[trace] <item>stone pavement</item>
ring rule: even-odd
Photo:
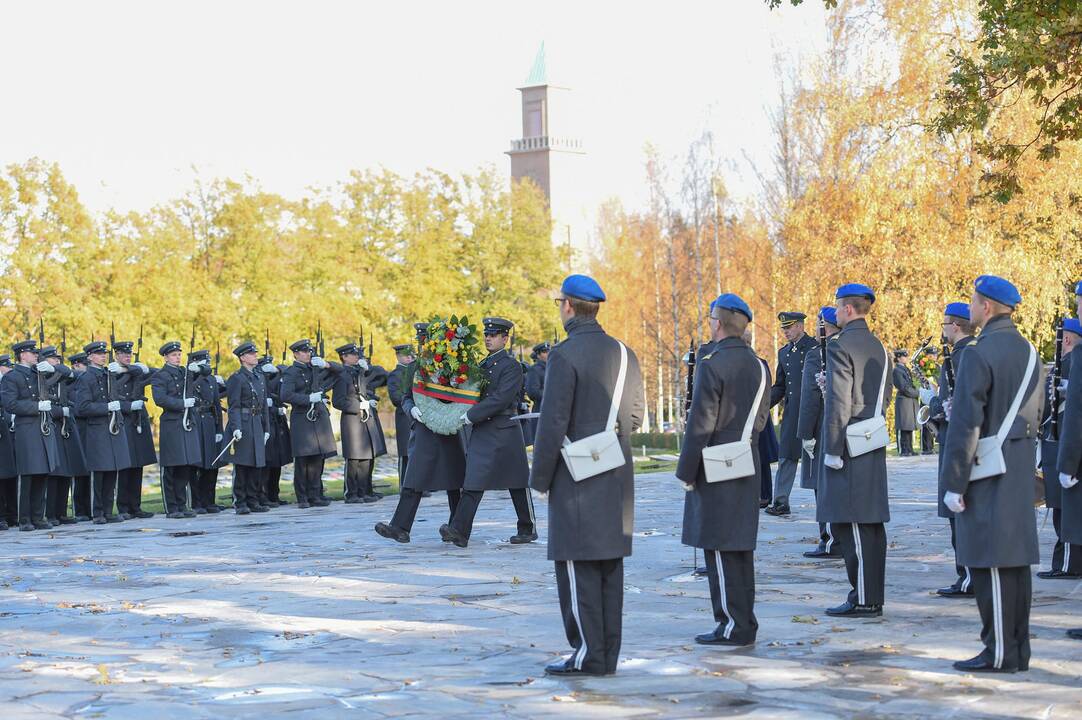
[[[181,522],[162,519],[105,526],[83,524],[51,533],[4,532],[0,594],[0,714],[5,718],[123,718],[410,717],[727,717],[1082,718],[1082,643],[1065,638],[1063,630],[1082,623],[1082,583],[1035,580],[1032,671],[995,678],[957,674],[949,664],[978,652],[979,622],[974,602],[933,598],[928,592],[953,580],[947,524],[934,516],[935,458],[891,460],[892,504],[886,614],[875,620],[831,620],[821,610],[842,600],[847,589],[842,564],[801,558],[815,536],[810,492],[794,495],[795,518],[762,517],[757,561],[759,644],[747,650],[697,647],[691,637],[712,628],[706,582],[689,576],[693,552],[678,543],[683,493],[671,475],[639,475],[635,552],[628,562],[623,659],[617,676],[570,681],[545,678],[542,666],[567,650],[558,614],[552,568],[543,545],[511,546],[503,542],[513,531],[513,510],[505,493],[486,495],[469,549],[442,545],[436,531],[447,511],[440,496],[424,501],[410,546],[376,537],[371,525],[390,516],[395,500],[304,511],[291,507],[256,516],[217,515]],[[1051,521],[1040,530],[1044,557],[1051,549]],[[546,528],[544,502],[536,503],[543,533]]]

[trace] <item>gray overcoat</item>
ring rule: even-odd
[[[472,424],[465,429],[467,448],[464,490],[486,490],[524,488],[528,486],[529,468],[523,440],[523,433],[519,421],[510,418],[517,413],[524,381],[521,365],[504,349],[487,356],[480,364],[488,379],[478,403],[469,408],[466,414]]]
[[[197,466],[201,465],[200,437],[195,419],[196,411],[194,407],[189,410],[191,431],[185,431],[182,424],[184,413],[184,394],[187,390],[187,397],[195,398],[194,389],[195,376],[184,367],[166,364],[155,372],[151,379],[152,396],[156,405],[162,410],[159,420],[159,441],[160,461],[161,467]],[[188,378],[188,385],[185,389],[184,380],[186,374]]]
[[[797,426],[800,406],[803,363],[807,354],[816,347],[816,341],[805,333],[794,343],[788,343],[779,350],[774,383],[771,389],[770,407],[782,403],[782,419],[779,434],[779,457],[784,459],[799,460],[803,449],[797,436]]]

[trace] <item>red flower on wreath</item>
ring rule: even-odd
[[[466,382],[467,378],[468,377],[464,374],[460,374],[457,379],[459,384]]]
[[[453,339],[455,335],[454,331],[449,329],[450,330],[446,330],[445,337],[448,341]]]
[[[459,373],[464,376],[465,374],[468,370],[468,366],[465,364],[460,364],[459,368],[458,369]]]
[[[448,383],[447,379],[444,375],[439,375],[437,378],[437,383],[441,385],[447,385]]]
[[[444,356],[440,353],[438,353],[434,355],[434,359],[436,363],[442,362]]]

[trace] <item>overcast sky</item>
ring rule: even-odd
[[[382,166],[407,174],[429,166],[456,173],[491,164],[506,172],[509,140],[521,134],[517,87],[524,82],[539,44],[545,40],[552,79],[573,88],[580,106],[579,132],[588,152],[593,187],[588,205],[615,195],[631,208],[645,202],[642,148],[648,140],[670,155],[681,155],[705,125],[715,130],[721,152],[732,159],[768,157],[770,144],[764,111],[777,97],[772,58],[780,50],[797,60],[812,55],[823,39],[822,2],[770,12],[761,0],[698,2],[478,2],[328,2],[324,1],[46,2],[23,0],[0,4],[0,64],[4,69],[4,101],[0,121],[0,163],[5,165],[35,156],[58,162],[92,210],[146,208],[180,195],[192,183],[194,165],[203,177],[252,175],[266,188],[295,198],[308,186],[334,184],[352,169]],[[731,184],[747,193],[755,181],[733,177]]]

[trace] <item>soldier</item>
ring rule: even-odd
[[[46,376],[56,372],[51,364],[40,360],[35,341],[29,339],[14,344],[11,349],[18,362],[0,381],[0,398],[5,412],[14,417],[14,442],[19,491],[18,500],[18,516],[20,530],[50,529],[52,525],[45,518],[45,501],[47,478],[57,473],[59,461],[57,434],[52,418],[52,404],[48,397]]]
[[[517,413],[523,382],[521,366],[505,349],[513,323],[503,318],[487,317],[483,319],[484,344],[489,355],[480,363],[487,379],[478,402],[462,415],[467,428],[466,466],[462,495],[449,523],[439,527],[442,540],[465,548],[472,532],[474,517],[485,491],[489,490],[508,489],[518,517],[517,533],[508,540],[513,544],[525,544],[537,539],[532,500],[528,489],[529,467],[518,421],[510,419]]]
[[[188,508],[188,494],[190,487],[194,498],[195,475],[202,460],[199,433],[195,416],[196,397],[194,391],[195,377],[204,369],[202,364],[193,362],[187,368],[181,365],[182,355],[181,342],[169,340],[158,349],[165,363],[151,378],[152,395],[155,403],[162,411],[159,430],[161,489],[166,516],[169,520],[195,517],[196,513]]]
[[[269,511],[269,507],[260,503],[260,483],[265,462],[265,447],[270,437],[270,417],[268,413],[266,389],[264,374],[256,370],[259,357],[255,343],[243,342],[233,350],[240,363],[240,368],[232,374],[226,384],[228,415],[226,434],[231,437],[231,448],[229,458],[234,466],[233,489],[234,506],[236,514],[245,514]]]
[[[14,417],[4,411],[0,402],[0,530],[6,530],[18,524],[18,472],[14,452]],[[0,359],[0,387],[2,387],[2,377],[10,373],[13,367],[10,354],[1,354]]]
[[[836,292],[836,318],[842,330],[828,346],[824,391],[823,470],[818,482],[817,521],[831,524],[832,532],[842,552],[852,590],[845,602],[826,611],[831,616],[854,617],[881,616],[884,599],[885,569],[887,542],[884,524],[890,520],[886,468],[886,448],[871,449],[854,457],[849,452],[846,433],[849,425],[881,415],[889,399],[891,383],[890,363],[884,346],[869,330],[866,318],[875,300],[874,292],[866,285],[856,283],[840,286]]]
[[[265,504],[272,508],[289,503],[280,496],[280,478],[283,467],[293,462],[292,450],[286,408],[280,397],[281,375],[281,368],[275,365],[273,356],[266,355],[260,359],[260,369],[264,376],[267,393],[267,405],[270,418],[270,438],[266,444],[264,476],[261,487],[266,493]],[[261,495],[260,502],[265,499]]]
[[[41,349],[39,360],[48,362],[55,368],[55,373],[48,384],[49,398],[53,404],[52,413],[53,423],[59,434],[57,441],[59,461],[56,473],[49,477],[46,494],[46,519],[54,526],[61,524],[74,524],[78,520],[67,516],[68,499],[74,477],[86,474],[85,459],[80,435],[73,416],[72,387],[76,379],[72,370],[62,364],[62,360],[54,346],[47,346]]]
[[[223,448],[224,430],[222,417],[223,413],[221,401],[224,385],[212,371],[209,350],[203,349],[188,354],[189,371],[193,373],[189,380],[189,391],[196,401],[189,415],[200,442],[200,457],[194,471],[193,480],[190,485],[191,507],[196,514],[216,514],[225,508],[216,503],[216,491],[219,469],[229,462],[223,457],[216,462]],[[199,368],[192,372],[193,365]]]
[[[1058,450],[1057,465],[1062,493],[1061,498],[1062,532],[1063,542],[1074,545],[1082,545],[1082,488],[1078,484],[1078,480],[1082,475],[1082,382],[1068,383]],[[1077,312],[1082,318],[1082,282],[1078,282],[1074,288]],[[1067,635],[1074,639],[1082,640],[1082,628],[1067,629]]]
[[[779,350],[775,381],[771,389],[771,407],[782,403],[783,411],[779,443],[779,462],[776,474],[772,505],[765,510],[769,515],[781,516],[790,515],[789,495],[795,480],[797,467],[802,451],[796,432],[799,410],[802,370],[805,356],[817,343],[804,332],[805,314],[800,312],[782,312],[777,315],[783,334],[788,343]]]
[[[402,407],[413,420],[410,433],[409,460],[401,486],[398,503],[390,523],[378,522],[374,529],[380,535],[404,544],[410,542],[410,533],[421,499],[426,492],[446,490],[449,509],[449,518],[453,518],[459,501],[466,465],[464,446],[460,433],[455,435],[445,435],[436,433],[424,425],[422,412],[415,404],[412,383],[405,385],[402,400]],[[423,331],[418,326],[418,335]]]
[[[75,476],[72,483],[72,503],[74,518],[77,522],[89,521],[92,515],[90,481],[90,475],[85,463],[85,444],[87,436],[85,420],[76,416],[74,402],[74,384],[82,374],[86,372],[88,366],[85,352],[79,351],[69,356],[68,361],[72,371],[72,386],[69,390],[70,423],[74,423],[79,436],[79,443],[83,459],[82,473]]]
[[[822,448],[825,429],[823,421],[824,405],[819,380],[823,369],[822,350],[818,348],[806,354],[801,387],[800,413],[797,431],[805,456],[801,461],[810,469],[807,485],[803,473],[800,486],[812,490],[818,502],[818,485],[822,470],[823,453],[815,450],[817,444]],[[842,558],[841,550],[835,542],[829,522],[819,522],[819,542],[815,550],[805,551],[802,555],[809,558]],[[818,316],[819,322],[823,324],[824,333],[828,341],[836,336],[840,331],[835,307],[825,306],[820,309]]]
[[[949,358],[955,374],[960,366],[965,349],[974,341],[975,328],[970,320],[969,303],[955,302],[946,306],[942,324],[943,336],[951,346]],[[939,458],[937,500],[939,517],[948,519],[951,533],[951,543],[956,563],[956,580],[952,585],[936,590],[937,595],[944,597],[974,597],[969,570],[957,562],[957,547],[955,515],[941,500],[946,491],[942,470],[943,458],[942,453]],[[948,426],[946,416],[952,400],[953,390],[947,378],[945,369],[941,366],[938,391],[921,391],[930,409],[930,423],[937,422],[941,441],[946,438]]]
[[[388,395],[395,409],[395,436],[398,458],[398,473],[400,486],[404,479],[407,468],[412,419],[402,405],[406,393],[412,381],[415,358],[412,344],[403,344],[394,346],[397,364],[389,375],[387,385]],[[418,340],[422,339],[427,323],[416,323],[415,328]]]
[[[127,434],[132,466],[118,472],[117,501],[117,510],[122,519],[153,517],[153,513],[141,510],[143,468],[159,461],[155,452],[153,435],[148,414],[145,409],[145,389],[151,380],[151,372],[146,364],[133,361],[133,343],[129,341],[115,341],[112,346],[116,360],[107,367],[115,376],[117,397],[131,410],[124,412],[124,427]]]
[[[595,280],[585,275],[569,275],[563,282],[556,302],[568,337],[549,355],[544,396],[535,447],[529,486],[543,495],[550,494],[548,558],[555,562],[557,588],[566,636],[574,651],[571,656],[546,666],[546,673],[557,675],[602,675],[616,672],[622,638],[623,582],[623,558],[631,554],[634,507],[634,471],[631,460],[630,436],[641,424],[645,405],[641,375],[635,353],[605,333],[595,318],[605,294]],[[601,429],[615,429],[625,463],[576,483],[561,453],[565,440],[577,441],[598,433]]]
[[[328,506],[330,502],[323,496],[322,476],[325,460],[337,454],[337,447],[324,395],[333,385],[343,368],[338,363],[329,363],[314,353],[316,349],[307,338],[289,345],[294,357],[294,363],[283,372],[280,391],[281,400],[291,406],[291,443],[294,454],[294,484],[298,507],[303,508]]]
[[[1059,473],[1057,465],[1058,441],[1052,434],[1051,420],[1053,391],[1052,384],[1054,378],[1051,372],[1048,377],[1044,407],[1041,422],[1042,429],[1040,458],[1045,490],[1045,505],[1052,509],[1053,526],[1057,537],[1053,551],[1049,570],[1038,572],[1037,577],[1044,579],[1076,579],[1082,576],[1082,545],[1064,542],[1062,527],[1062,488],[1059,482]],[[1082,324],[1077,318],[1067,318],[1062,321],[1061,386],[1068,386],[1073,350],[1082,339]],[[1062,417],[1063,408],[1062,404],[1057,410]],[[1059,427],[1064,427],[1061,416]]]
[[[972,659],[953,663],[956,669],[968,672],[1012,672],[1028,670],[1030,655],[1029,616],[1032,597],[1031,566],[1039,561],[1036,521],[1032,503],[1037,429],[1043,399],[1040,361],[1035,349],[1018,333],[1011,316],[1022,298],[1013,284],[999,277],[984,275],[976,279],[970,305],[971,322],[982,329],[978,338],[965,352],[958,370],[942,464],[945,488],[944,502],[956,515],[958,562],[970,569],[982,623],[981,638],[986,648]],[[1001,463],[1002,473],[972,480],[980,439],[986,466]]]
[[[118,471],[132,466],[128,441],[123,425],[123,403],[117,399],[115,377],[106,369],[107,345],[101,341],[94,341],[83,347],[89,363],[88,369],[77,379],[75,389],[75,414],[85,422],[84,448],[87,468],[91,477],[91,508],[94,524],[114,523],[123,520],[113,512]]]
[[[535,361],[527,370],[524,384],[526,395],[530,402],[532,412],[539,412],[543,398],[545,374],[547,365],[547,361],[550,350],[550,344],[546,341],[533,346],[532,355]],[[538,419],[531,419],[523,422],[523,431],[527,446],[533,445],[536,435]]]
[[[375,459],[387,453],[384,435],[377,411],[376,388],[387,383],[387,372],[380,366],[371,367],[363,355],[363,349],[354,343],[348,343],[337,348],[344,370],[337,377],[333,388],[332,405],[341,412],[340,429],[343,456],[346,462],[345,483],[345,503],[369,503],[378,501],[381,497],[374,492],[372,481]]]
[[[765,392],[770,372],[742,338],[753,312],[740,297],[729,293],[719,296],[710,310],[712,351],[698,360],[685,440],[675,474],[686,489],[682,543],[704,550],[716,629],[694,638],[699,644],[744,646],[755,642],[758,626],[754,613],[754,553],[757,539],[759,487],[757,435],[766,425],[770,402]],[[710,446],[743,441],[753,462],[746,476],[710,483],[704,467],[703,451]]]
[[[895,398],[895,424],[897,447],[899,456],[905,457],[915,455],[913,447],[913,434],[916,429],[916,416],[919,394],[915,386],[910,368],[905,363],[904,358],[908,358],[908,351],[904,349],[895,349],[894,354],[894,367],[892,373],[892,383],[897,392]]]

